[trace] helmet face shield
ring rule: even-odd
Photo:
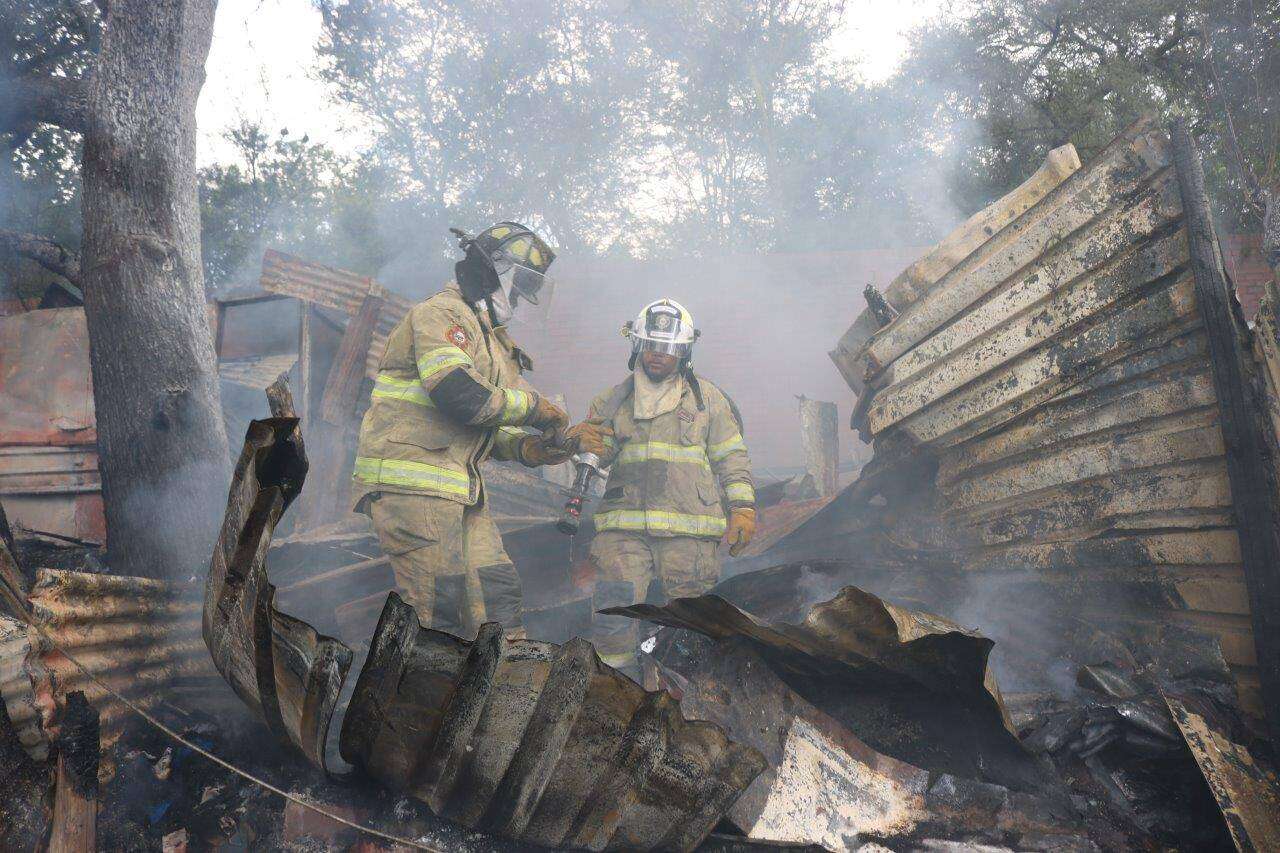
[[[506,294],[515,312],[513,319],[517,322],[535,323],[545,321],[548,317],[556,282],[546,273],[556,255],[543,240],[531,231],[516,223],[498,223],[476,239],[485,241],[488,258],[498,279],[501,288]],[[530,308],[521,308],[525,302]]]
[[[675,301],[663,299],[650,304],[643,309],[635,321],[629,322],[625,329],[627,336],[631,339],[633,356],[645,352],[655,352],[671,355],[683,361],[691,358],[694,344],[698,336],[690,313]]]
[[[647,352],[654,352],[672,355],[681,359],[686,358],[692,353],[692,344],[660,341],[636,338],[633,347],[634,352],[638,353]]]

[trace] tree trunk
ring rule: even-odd
[[[195,110],[210,44],[216,0],[112,0],[90,89],[83,159],[83,276],[110,564],[116,573],[184,579],[198,573],[209,560],[226,497],[229,466],[212,342],[204,302],[195,160],[196,139]]]

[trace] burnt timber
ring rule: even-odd
[[[1247,343],[1251,334],[1229,302],[1216,239],[1203,215],[1203,191],[1187,170],[1199,160],[1149,119],[1136,122],[1084,168],[1072,151],[1055,151],[1038,175],[967,223],[885,290],[885,301],[898,314],[884,328],[869,312],[858,318],[832,355],[859,399],[857,427],[873,442],[877,455],[862,478],[797,536],[841,527],[835,516],[886,492],[896,473],[911,470],[924,484],[910,496],[889,495],[883,525],[898,532],[929,529],[933,539],[917,545],[923,567],[1013,621],[1005,645],[1048,664],[1068,634],[1140,647],[1158,644],[1169,632],[1198,630],[1219,640],[1245,708],[1277,720],[1273,612],[1275,524],[1274,471],[1261,412],[1276,409],[1270,396],[1251,403],[1254,386],[1265,389]],[[1038,615],[1018,625],[1018,612],[1030,608]],[[1039,616],[1053,610],[1052,628]]]

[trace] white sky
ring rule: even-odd
[[[214,38],[207,66],[208,75],[198,108],[201,165],[232,159],[232,150],[222,137],[226,129],[245,119],[260,121],[271,133],[286,127],[294,138],[306,134],[341,151],[357,151],[368,139],[357,118],[331,103],[324,86],[314,76],[314,49],[321,30],[320,15],[309,0],[219,0]],[[844,22],[832,42],[837,58],[858,60],[863,77],[869,81],[881,81],[893,73],[906,50],[906,35],[913,26],[935,15],[949,4],[946,0],[847,0]]]

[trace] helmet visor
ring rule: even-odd
[[[635,337],[634,349],[636,353],[649,351],[672,355],[682,359],[688,357],[692,350],[692,344]]]
[[[549,316],[557,281],[552,277],[519,265],[513,265],[499,277],[504,289],[508,291],[511,304],[515,310],[512,321],[520,324],[533,325],[545,323]]]

